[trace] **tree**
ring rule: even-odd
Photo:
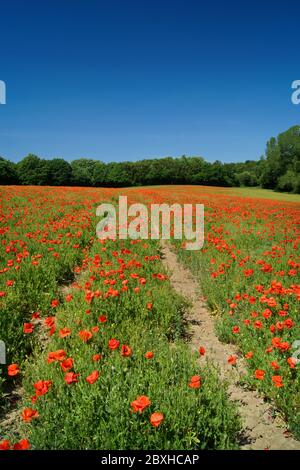
[[[236,178],[240,185],[241,186],[257,186],[258,184],[258,182],[255,176],[255,174],[249,171],[243,171],[243,172],[235,174]]]
[[[21,184],[28,185],[47,185],[49,181],[49,171],[47,161],[40,159],[37,155],[30,154],[17,164],[17,173]]]
[[[271,138],[267,144],[266,154],[266,158],[261,179],[262,186],[266,188],[279,188],[288,187],[291,183],[291,175],[290,171],[294,172],[297,175],[300,159],[300,126],[294,126],[282,133],[276,138]],[[283,179],[281,178],[289,171],[287,178]],[[288,180],[290,184],[286,184]]]
[[[99,187],[103,186],[107,186],[107,165],[104,163],[100,161],[96,161],[94,165],[93,170],[92,180],[94,183],[94,185]]]
[[[47,161],[49,179],[47,184],[57,186],[65,186],[70,184],[72,175],[72,170],[70,164],[64,160],[59,158],[57,158]]]
[[[5,158],[0,157],[0,183],[1,185],[5,185],[18,184],[19,181],[16,169],[16,164],[4,159]]]
[[[95,162],[94,160],[81,158],[71,162],[72,176],[72,184],[79,186],[94,186],[94,176]]]

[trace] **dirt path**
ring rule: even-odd
[[[162,261],[169,273],[171,284],[177,292],[186,298],[191,304],[190,311],[186,314],[186,319],[190,326],[189,330],[192,349],[197,350],[201,344],[206,348],[206,354],[204,358],[199,358],[199,362],[206,361],[205,357],[214,362],[220,369],[221,377],[229,382],[229,393],[230,399],[238,402],[244,430],[240,444],[242,449],[265,449],[300,450],[300,442],[293,439],[288,432],[284,423],[279,414],[274,418],[276,410],[269,404],[264,402],[263,398],[257,392],[248,390],[239,385],[240,377],[245,374],[246,368],[243,358],[239,357],[235,368],[226,362],[230,355],[239,355],[238,349],[234,346],[221,343],[214,332],[214,322],[206,305],[199,295],[199,286],[189,270],[178,263],[176,255],[170,248],[168,242],[162,241]]]

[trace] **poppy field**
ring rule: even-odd
[[[249,370],[244,383],[274,402],[296,437],[300,438],[300,375],[293,342],[300,340],[299,306],[300,294],[299,278],[300,204],[296,201],[247,197],[228,189],[191,186],[167,186],[129,189],[24,187],[0,187],[1,210],[0,241],[0,338],[6,345],[6,364],[0,366],[0,449],[238,449],[242,425],[237,404],[228,399],[227,386],[213,361],[205,361],[205,335],[196,353],[190,349],[184,313],[189,307],[188,302],[174,290],[161,258],[160,240],[99,240],[96,235],[96,207],[104,201],[116,202],[118,195],[127,194],[129,202],[158,203],[203,203],[205,207],[205,242],[201,251],[184,250],[185,241],[170,240],[180,262],[188,266],[198,280],[215,321],[217,334],[222,341],[237,344],[239,353],[231,361],[233,367],[244,356]]]

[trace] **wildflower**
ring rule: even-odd
[[[83,342],[87,342],[91,339],[93,335],[92,334],[89,330],[81,330],[78,334],[78,335],[82,340]]]
[[[130,357],[132,354],[132,349],[127,345],[122,345],[121,350],[121,355],[125,357]]]
[[[249,277],[253,275],[254,271],[253,269],[248,269],[243,271],[245,276],[245,277]]]
[[[40,317],[40,313],[38,312],[33,312],[31,316],[32,320],[39,319]]]
[[[0,450],[10,450],[10,446],[11,448],[9,440],[5,439],[5,440],[0,441]]]
[[[282,351],[288,351],[290,349],[290,345],[289,343],[285,341],[286,342],[282,342],[280,345],[281,352]]]
[[[44,321],[45,325],[49,328],[53,327],[53,326],[55,322],[55,317],[53,316],[49,316],[51,317],[47,317]]]
[[[201,385],[200,380],[201,382],[201,377],[197,375],[193,376],[192,376],[188,385],[191,388],[196,388],[194,389],[200,388]]]
[[[30,447],[29,441],[27,439],[23,439],[13,445],[13,450],[28,450]]]
[[[67,337],[71,335],[71,329],[70,329],[66,327],[64,328],[63,328],[59,330],[59,334],[60,338],[63,338]]]
[[[154,357],[154,353],[151,351],[149,351],[145,353],[144,357],[147,359],[152,359]]]
[[[98,362],[101,358],[102,357],[101,354],[96,354],[92,356],[92,360],[95,362]]]
[[[297,362],[297,360],[295,358],[291,357],[287,359],[287,363],[288,363],[291,369],[294,369]]]
[[[87,377],[86,378],[86,382],[88,382],[90,384],[94,384],[98,379],[100,374],[99,373],[96,369],[95,371],[94,371]]]
[[[120,345],[120,341],[116,340],[118,339],[113,338],[109,340],[108,345],[109,349],[113,350],[118,349],[119,345]]]
[[[131,406],[133,410],[134,413],[142,413],[144,409],[150,406],[151,404],[151,402],[147,396],[142,395],[142,396],[137,397],[136,400],[135,400],[131,402]]]
[[[204,356],[206,352],[205,348],[202,346],[199,347],[199,352],[200,356]]]
[[[259,380],[263,380],[265,375],[265,371],[260,369],[257,369],[254,374],[254,377]]]
[[[150,418],[150,422],[152,426],[157,427],[162,423],[164,419],[164,415],[162,413],[156,412],[152,414],[151,414]]]
[[[246,359],[251,359],[253,357],[254,353],[251,351],[249,351],[245,356]]]
[[[15,376],[19,374],[20,372],[19,366],[18,365],[14,363],[14,364],[9,365],[8,368],[8,376]]]
[[[107,321],[107,317],[105,315],[101,315],[98,317],[98,321],[101,323],[106,323]]]
[[[45,395],[49,390],[49,389],[52,385],[52,381],[48,380],[44,381],[45,380],[40,380],[33,385],[36,390],[36,395],[39,396]]]
[[[55,361],[63,361],[66,357],[66,352],[62,349],[60,350],[59,350],[51,352],[48,353],[47,362],[50,363],[54,362]]]
[[[64,379],[67,385],[69,385],[73,383],[77,383],[78,381],[77,379],[80,374],[77,374],[73,372],[67,372],[65,375],[65,379]]]
[[[228,358],[227,362],[232,365],[236,365],[237,357],[238,356],[230,355]]]
[[[23,330],[25,334],[29,334],[33,332],[34,328],[34,325],[31,323],[24,323]]]
[[[66,372],[73,368],[74,364],[74,362],[72,358],[66,358],[68,359],[64,359],[60,364],[61,368],[63,371],[64,372]]]
[[[271,363],[271,367],[275,370],[278,370],[280,367],[276,361],[272,361]]]
[[[22,414],[21,415],[24,422],[29,422],[33,419],[38,417],[39,415],[37,411],[33,409],[29,408],[25,408],[22,412]]]
[[[273,376],[272,379],[273,383],[276,388],[280,388],[283,387],[282,378],[281,376]]]

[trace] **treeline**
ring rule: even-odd
[[[248,161],[241,163],[223,163],[219,161],[212,163],[207,162],[201,157],[189,157],[183,156],[179,158],[168,157],[159,159],[148,159],[135,162],[115,162],[109,163],[83,158],[75,160],[70,163],[60,158],[55,158],[51,160],[42,159],[35,155],[30,154],[18,163],[13,163],[0,157],[0,184],[42,185],[65,186],[69,185],[78,186],[120,187],[146,185],[175,184],[193,184],[217,186],[260,186],[285,191],[300,192],[300,126],[295,126],[275,138],[271,138],[267,145],[266,154],[257,161]]]

